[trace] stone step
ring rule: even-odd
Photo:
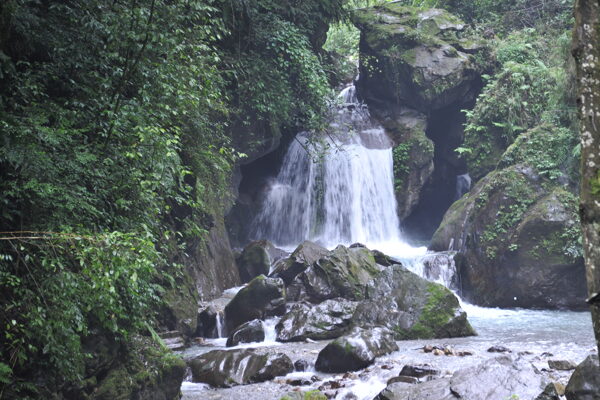
[[[181,336],[179,337],[167,338],[163,339],[163,341],[167,348],[174,351],[175,350],[180,350],[184,348],[185,348],[185,340]]]
[[[180,337],[182,336],[180,331],[175,330],[171,330],[173,331],[159,332],[158,334],[161,339],[168,339]]]

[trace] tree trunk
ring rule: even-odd
[[[576,59],[579,91],[578,98],[578,104],[580,115],[582,169],[580,213],[583,231],[583,242],[589,297],[588,301],[591,307],[597,345],[600,351],[600,172],[600,28],[600,0],[576,0],[575,11],[576,21],[573,42],[573,54]]]

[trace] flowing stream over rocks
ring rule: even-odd
[[[370,119],[367,108],[356,100],[355,87],[351,86],[341,92],[328,133],[318,142],[303,133],[299,134],[289,148],[281,170],[266,194],[263,208],[255,220],[254,235],[257,239],[266,239],[287,250],[308,239],[328,248],[358,242],[391,256],[417,275],[442,284],[455,292],[459,287],[453,252],[428,253],[425,248],[413,248],[403,241],[397,215],[393,184],[392,146],[383,129]],[[389,379],[397,377],[404,366],[427,363],[441,378],[449,380],[453,373],[471,367],[481,368],[482,363],[499,357],[498,353],[488,351],[492,346],[504,351],[513,363],[524,361],[533,365],[539,372],[535,379],[566,384],[571,372],[550,368],[548,362],[552,360],[569,360],[578,363],[595,351],[589,312],[491,309],[461,304],[478,336],[459,338],[397,341],[399,350],[377,358],[373,365],[354,373],[336,374],[317,372],[314,368],[317,355],[330,341],[314,341],[278,343],[275,327],[280,317],[270,317],[262,321],[265,341],[225,347],[222,316],[218,312],[217,329],[219,338],[205,339],[204,343],[186,348],[181,354],[188,361],[213,350],[252,349],[258,354],[285,353],[293,362],[304,360],[308,368],[265,382],[241,385],[228,388],[212,388],[206,384],[191,382],[191,375],[182,386],[183,398],[187,400],[243,400],[252,399],[277,400],[290,391],[319,389],[331,398],[342,400],[372,400],[386,387]],[[470,178],[466,175],[457,177],[457,197],[469,190]],[[221,309],[240,288],[227,290],[223,298],[213,301]],[[437,346],[445,351],[424,352],[426,345]],[[498,383],[483,380],[480,385],[493,385]]]

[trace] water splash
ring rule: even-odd
[[[223,312],[221,311],[217,311],[215,319],[216,321],[216,328],[217,338],[222,338],[227,336],[224,335],[223,326]]]

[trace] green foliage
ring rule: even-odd
[[[555,182],[562,177],[576,176],[576,172],[572,170],[575,165],[573,158],[572,150],[577,144],[578,139],[571,129],[555,127],[551,125],[544,124],[529,131],[519,136],[503,155],[498,166],[501,168],[519,163],[526,164],[534,168],[543,177]]]
[[[324,49],[331,53],[337,62],[334,66],[336,70],[335,73],[339,76],[342,81],[347,81],[352,79],[356,76],[358,67],[360,31],[352,24],[348,22],[344,22],[330,26],[325,44]]]
[[[392,152],[393,159],[394,177],[394,187],[396,192],[399,192],[404,189],[405,180],[406,176],[409,172],[410,167],[409,162],[411,146],[411,142],[405,142],[395,147]]]
[[[206,142],[209,137],[213,146],[191,156],[200,159],[196,173],[211,171],[223,178],[228,172],[222,165],[231,161],[221,154],[228,144],[222,126],[216,123],[224,114],[222,81],[215,66],[219,56],[212,43],[225,33],[214,2],[154,1],[145,3],[133,2],[106,3],[101,1],[78,1],[47,6],[36,2],[13,0],[13,10],[8,29],[12,40],[3,43],[2,53],[0,105],[2,114],[0,126],[4,136],[0,151],[1,178],[0,182],[1,226],[8,229],[12,226],[23,226],[34,229],[60,230],[67,226],[92,228],[99,230],[137,230],[142,224],[155,232],[170,209],[167,200],[180,199],[179,194],[195,190],[184,178],[191,171],[181,163],[182,142]],[[201,214],[207,206],[197,197],[193,207]],[[85,37],[85,41],[72,40],[74,35]]]
[[[156,285],[156,266],[160,261],[160,256],[149,237],[118,233],[90,236],[30,233],[32,236],[4,240],[0,256],[0,297],[4,312],[0,315],[2,359],[6,361],[14,376],[6,375],[6,367],[2,368],[3,380],[11,380],[11,392],[35,395],[21,380],[27,377],[37,378],[36,374],[42,373],[50,387],[59,387],[67,382],[77,383],[84,378],[86,355],[82,347],[82,339],[97,332],[107,332],[119,340],[128,340],[131,334],[141,331],[151,322],[159,300],[160,287]]]
[[[499,70],[492,76],[484,76],[488,81],[483,91],[478,98],[474,109],[466,111],[465,140],[461,152],[477,180],[486,173],[494,169],[503,152],[522,133],[543,123],[549,123],[569,129],[572,137],[576,135],[574,128],[574,98],[567,60],[568,54],[568,34],[564,33],[559,39],[560,46],[550,53],[547,49],[554,48],[549,41],[556,43],[556,38],[540,34],[531,28],[513,33],[497,43],[496,58],[499,64]]]

